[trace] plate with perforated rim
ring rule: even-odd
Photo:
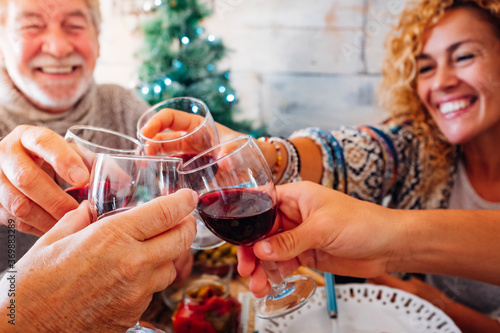
[[[339,333],[397,333],[401,332],[412,333],[456,333],[460,331],[451,319],[442,311],[430,303],[416,296],[401,290],[388,287],[369,284],[345,284],[336,286],[338,313],[338,321]],[[256,319],[255,326],[261,333],[296,333],[300,332],[323,333],[331,333],[330,321],[327,314],[325,289],[321,286],[310,301],[300,309],[288,315],[279,318],[268,320]]]

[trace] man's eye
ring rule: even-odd
[[[39,29],[41,29],[41,26],[39,25],[26,25],[28,26],[24,26],[20,29],[26,31],[31,31]]]

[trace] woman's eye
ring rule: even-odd
[[[473,58],[476,56],[473,54],[465,54],[467,55],[462,55],[457,57],[456,60],[458,62],[468,60]]]
[[[432,70],[433,68],[433,67],[429,65],[430,66],[423,66],[418,69],[418,74],[425,74]]]

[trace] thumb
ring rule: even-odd
[[[67,213],[40,239],[42,244],[49,245],[57,241],[77,232],[81,230],[87,226],[91,223],[91,219],[89,213],[88,201],[83,201],[78,208]]]
[[[308,229],[305,223],[296,228],[272,236],[255,244],[254,247],[254,252],[257,257],[262,260],[285,261],[296,257],[307,250],[316,248],[317,246],[312,232],[307,230]]]

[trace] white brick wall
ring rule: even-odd
[[[206,0],[215,13],[203,23],[207,33],[223,39],[224,44],[232,51],[219,67],[231,69],[232,75],[232,84],[238,95],[242,118],[249,118],[267,124],[272,134],[287,135],[293,130],[307,126],[320,126],[326,128],[375,122],[386,115],[374,105],[376,86],[379,81],[385,34],[400,12],[405,0],[315,0],[310,2],[301,0]],[[141,43],[141,35],[136,29],[139,18],[132,15],[122,15],[114,6],[113,0],[101,0],[104,20],[101,38],[101,55],[96,74],[96,81],[128,85],[134,80],[138,63],[134,55]]]

